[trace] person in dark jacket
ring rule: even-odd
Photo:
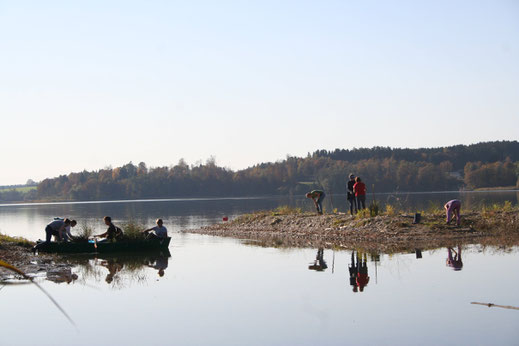
[[[103,219],[104,223],[108,226],[108,228],[106,232],[98,235],[93,236],[96,237],[100,237],[105,238],[110,241],[119,240],[123,239],[123,233],[122,229],[116,226],[112,223],[111,218],[110,216],[105,216]]]
[[[354,174],[350,174],[349,176],[349,180],[347,183],[347,198],[349,203],[350,209],[350,214],[352,215],[357,212],[357,204],[354,191],[353,192],[353,187],[355,183],[355,178]]]

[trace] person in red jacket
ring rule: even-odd
[[[357,208],[358,210],[365,209],[366,193],[366,187],[364,183],[362,182],[360,177],[356,177],[355,180],[356,182],[353,187],[353,191],[354,191],[357,202]]]

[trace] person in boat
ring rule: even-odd
[[[323,214],[322,203],[323,199],[325,198],[325,194],[324,191],[320,190],[311,190],[313,191],[306,193],[306,198],[311,198],[314,203],[315,206],[318,214],[321,215]]]
[[[360,177],[356,177],[355,179],[355,183],[353,187],[353,190],[355,194],[355,197],[357,201],[357,208],[358,210],[362,210],[366,208],[365,206],[366,200],[366,187],[364,183],[362,181]]]
[[[98,235],[94,235],[94,239],[96,237],[106,238],[106,240],[110,241],[119,240],[123,239],[123,233],[122,229],[114,225],[110,216],[105,216],[103,219],[104,222],[108,227],[107,231],[103,233]]]
[[[456,216],[456,220],[457,226],[460,226],[460,213],[461,203],[459,200],[455,199],[448,202],[444,205],[444,207],[446,211],[446,215],[447,221],[446,219],[447,224],[450,224],[453,214]]]
[[[159,218],[159,219],[156,220],[156,226],[153,227],[149,229],[147,229],[143,231],[142,232],[146,234],[148,238],[154,238],[163,239],[167,238],[167,231],[166,227],[163,226],[163,220]]]

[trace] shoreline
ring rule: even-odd
[[[71,265],[56,254],[40,253],[37,255],[33,254],[31,250],[33,244],[25,240],[21,240],[16,238],[11,238],[15,240],[6,240],[0,241],[0,260],[4,261],[22,271],[28,276],[32,278],[47,277],[70,273]],[[23,276],[0,266],[0,282],[12,280],[25,280]]]
[[[403,252],[417,249],[421,250],[472,244],[509,247],[519,245],[519,214],[517,209],[496,211],[468,212],[462,214],[460,227],[445,224],[445,214],[439,212],[421,214],[421,223],[413,224],[413,216],[404,214],[355,217],[342,213],[319,215],[312,213],[266,211],[243,215],[229,222],[216,224],[182,232],[236,238],[255,245],[271,247],[302,247],[344,249],[362,249],[367,251],[388,253]]]

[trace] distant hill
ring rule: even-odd
[[[495,141],[493,142],[484,142],[468,145],[458,145],[446,147],[432,148],[420,148],[416,149],[380,147],[352,149],[336,149],[333,151],[319,150],[312,154],[321,157],[328,157],[334,160],[351,161],[349,162],[371,159],[382,159],[391,158],[398,161],[402,160],[406,161],[415,162],[423,161],[437,165],[445,161],[450,161],[453,165],[453,170],[463,170],[467,162],[480,162],[485,163],[501,161],[505,161],[507,158],[514,162],[519,161],[519,141]]]
[[[369,190],[374,189],[378,192],[409,191],[435,191],[456,190],[462,188],[489,188],[501,186],[517,186],[519,170],[519,141],[496,141],[474,144],[436,148],[404,149],[380,147],[355,149],[318,150],[304,157],[288,157],[283,161],[258,164],[243,170],[233,171],[216,165],[214,159],[209,159],[205,164],[189,165],[181,160],[174,166],[148,168],[144,162],[135,165],[131,162],[121,167],[79,172],[43,180],[38,185],[37,189],[16,195],[12,190],[0,191],[0,201],[15,200],[11,198],[54,200],[102,200],[117,199],[222,196],[252,196],[290,194],[301,194],[313,188],[321,188],[334,194],[346,193],[346,179],[350,172],[362,177]]]

